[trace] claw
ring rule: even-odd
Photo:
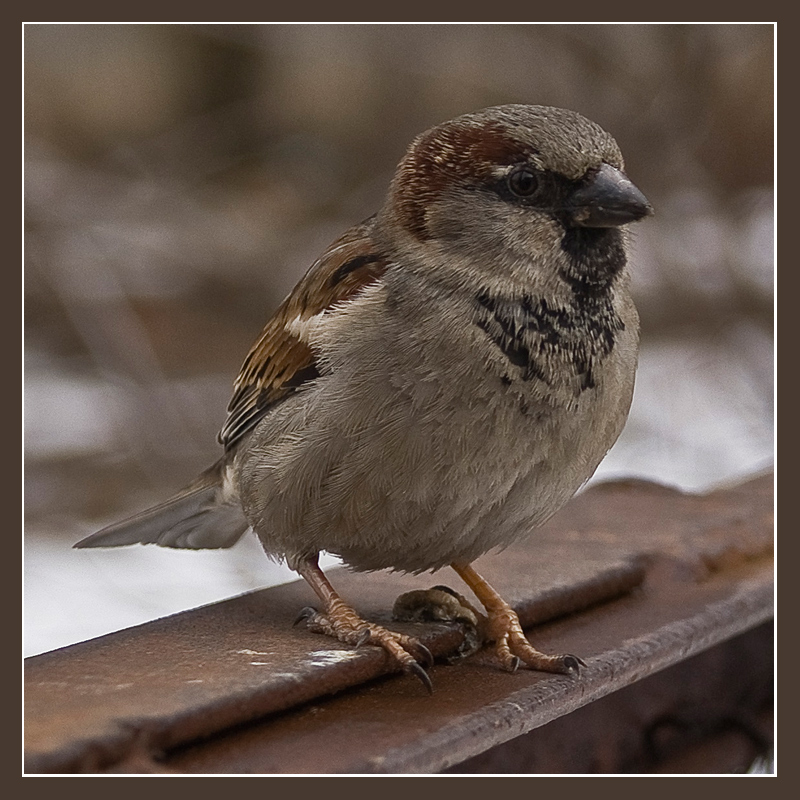
[[[404,665],[404,670],[416,676],[423,684],[428,692],[429,696],[433,694],[433,684],[428,674],[422,666],[417,661],[411,661]]]
[[[419,642],[419,647],[422,652],[424,659],[424,667],[431,668],[434,664],[434,658],[430,650],[423,644]]]
[[[293,623],[293,627],[295,627],[301,622],[306,621],[317,615],[318,613],[314,608],[310,607],[304,607],[299,613],[297,617]]]
[[[570,675],[579,676],[580,672],[580,667],[587,667],[586,663],[580,658],[570,654],[563,655],[563,665],[565,673]]]
[[[521,659],[517,656],[513,656],[510,662],[509,667],[509,672],[515,673],[519,668],[521,664]]]
[[[365,628],[364,630],[358,637],[354,644],[354,649],[358,649],[369,641],[371,637],[371,632],[369,628]]]
[[[458,599],[461,597],[456,591],[449,587],[445,585],[437,585],[433,587],[432,586],[432,590],[436,590],[444,592],[449,594],[454,597]]]

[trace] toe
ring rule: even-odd
[[[580,659],[572,654],[554,655],[548,655],[537,650],[524,639],[520,641],[515,639],[511,644],[511,649],[518,661],[525,664],[531,669],[577,677],[580,673],[580,667],[586,664]]]
[[[478,619],[473,609],[468,606],[463,598],[448,587],[438,586],[427,590],[414,590],[399,596],[395,602],[393,609],[393,618],[398,621],[411,622],[453,622],[466,623],[476,627],[478,623]]]
[[[440,585],[427,590],[415,590],[404,594],[397,598],[393,610],[393,618],[398,621],[423,623],[438,622],[458,625],[463,633],[463,639],[456,652],[445,659],[450,663],[456,662],[480,649],[484,640],[481,624],[482,620],[462,596],[447,586]],[[431,666],[432,658],[425,647],[424,652],[416,648],[413,652],[418,662]]]
[[[357,636],[357,637],[353,643],[354,648],[357,649],[368,642],[371,637],[371,630],[367,627],[361,632]]]
[[[342,604],[328,609],[326,614],[321,614],[311,607],[303,608],[295,621],[295,625],[305,621],[307,628],[312,632],[326,634],[356,649],[368,644],[380,647],[394,660],[396,666],[414,675],[421,681],[428,691],[432,694],[432,683],[425,669],[434,665],[434,658],[430,650],[417,639],[397,632],[391,631],[379,625],[365,621],[356,612]]]

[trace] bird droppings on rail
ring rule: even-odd
[[[312,653],[305,661],[312,666],[325,666],[348,661],[360,657],[360,653],[355,650],[320,650]]]
[[[257,651],[249,649],[244,649],[240,650],[237,650],[236,653],[239,654],[255,656],[267,656],[272,655],[272,651]]]

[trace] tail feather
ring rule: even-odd
[[[231,547],[249,527],[237,499],[223,497],[222,476],[224,465],[215,463],[196,483],[164,502],[124,520],[112,524],[76,543],[75,548],[123,546],[138,543],[154,543],[164,547],[197,549]]]

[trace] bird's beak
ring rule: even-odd
[[[572,194],[569,201],[568,212],[574,225],[583,227],[604,228],[615,227],[638,220],[653,213],[653,209],[646,198],[630,180],[620,170],[604,163],[592,177]]]

